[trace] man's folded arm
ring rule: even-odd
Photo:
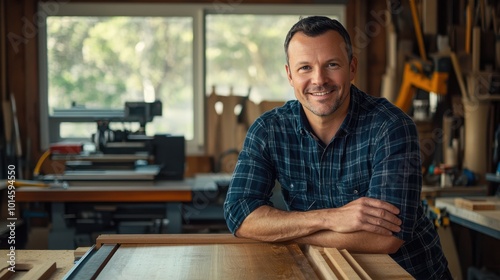
[[[398,210],[393,206],[376,199],[364,198],[350,203],[344,207],[314,210],[304,212],[290,211],[282,211],[266,205],[259,207],[249,214],[235,232],[236,236],[254,239],[269,242],[277,242],[294,240],[298,242],[329,247],[334,247],[369,253],[392,253],[398,250],[403,241],[393,236],[393,232],[399,232],[401,222],[397,217]]]
[[[391,254],[397,252],[404,242],[404,241],[394,236],[388,236],[362,231],[347,233],[341,233],[330,231],[321,231],[294,240],[298,243],[313,245],[324,247],[334,247],[340,249],[346,249],[352,253],[368,253]]]

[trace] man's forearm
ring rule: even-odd
[[[395,253],[403,243],[403,241],[393,236],[388,236],[362,231],[347,233],[341,233],[325,230],[295,239],[296,242],[324,247],[334,247],[340,249],[346,249],[351,252],[374,253],[381,253],[386,254]]]
[[[284,211],[268,206],[261,206],[252,212],[244,221],[236,232],[236,236],[266,241],[276,242],[292,240],[298,238],[309,235],[322,229],[314,211],[306,212],[292,212]]]
[[[392,205],[377,199],[369,198],[360,198],[338,208],[330,208],[320,209],[302,212],[291,212],[279,210],[269,206],[265,205],[258,208],[248,215],[236,231],[236,236],[249,238],[264,241],[284,241],[293,240],[311,235],[317,232],[324,232],[343,233],[346,235],[326,235],[328,244],[336,244],[354,246],[356,242],[363,242],[369,238],[374,238],[376,242],[392,240],[394,239],[381,239],[381,236],[392,237],[393,233],[400,231],[401,220],[396,216],[399,210]],[[373,233],[374,235],[361,236],[362,238],[354,238],[358,234],[354,234],[352,239],[347,239],[351,233],[357,233],[362,232]],[[310,237],[312,242],[317,238],[323,238],[323,233],[318,233],[318,237]]]
[[[321,215],[325,214],[320,210],[305,212],[289,212],[283,211],[267,206],[261,206],[251,213],[236,232],[236,236],[249,238],[269,242],[276,242],[293,240],[299,243],[321,246],[322,247],[334,247],[340,249],[346,249],[352,252],[375,253],[382,253],[387,254],[396,252],[403,243],[403,241],[393,236],[382,235],[363,231],[358,231],[345,233],[341,233],[326,229],[321,226]]]

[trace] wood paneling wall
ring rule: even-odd
[[[0,0],[4,8],[0,15],[0,19],[5,21],[5,35],[0,42],[5,48],[6,57],[0,57],[6,65],[6,70],[1,73],[6,78],[2,80],[2,100],[8,99],[8,95],[12,93],[15,97],[18,109],[18,116],[22,141],[23,153],[29,155],[31,168],[43,152],[40,148],[39,92],[38,67],[38,37],[37,18],[38,12],[37,8],[39,0]],[[380,96],[380,81],[385,68],[385,33],[383,27],[376,36],[371,36],[369,42],[358,48],[354,46],[360,52],[355,54],[360,58],[359,71],[356,82],[362,89],[375,96]],[[359,35],[360,30],[366,32],[366,28],[371,28],[367,23],[371,20],[369,11],[378,11],[385,8],[386,1],[380,0],[371,1],[351,0],[346,4],[346,25],[354,39]],[[326,3],[322,1],[306,0],[299,1],[285,0],[248,0],[242,1],[220,0],[221,3],[226,3],[265,4],[303,4]],[[214,0],[185,1],[174,0],[157,0],[146,2],[193,3],[214,3]],[[125,1],[110,0],[106,2],[145,2],[143,1]],[[95,0],[87,0],[86,2],[102,2]],[[353,40],[354,45],[360,42]],[[370,75],[366,75],[368,68]],[[74,0],[73,2],[85,2]]]

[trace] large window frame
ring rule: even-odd
[[[335,16],[341,23],[345,23],[345,4],[316,4],[312,5],[242,4],[238,1],[222,2],[217,1],[212,4],[169,4],[149,3],[145,4],[133,3],[126,4],[118,3],[57,3],[51,2],[39,4],[39,11],[45,11],[40,14],[39,22],[46,22],[47,16],[180,16],[193,17],[193,90],[194,136],[192,140],[186,141],[186,154],[191,155],[200,155],[205,153],[205,99],[206,95],[205,74],[205,17],[209,14],[248,14],[271,15],[324,15]],[[52,142],[72,139],[62,139],[59,134],[59,125],[64,122],[81,121],[92,121],[92,117],[80,116],[62,116],[56,117],[49,114],[48,98],[47,43],[47,35],[46,24],[40,24],[39,44],[40,116],[41,130],[40,141],[42,150],[46,150]]]

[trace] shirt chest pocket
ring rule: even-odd
[[[307,202],[310,198],[308,197],[307,188],[307,181],[303,180],[294,180],[290,178],[281,178],[280,183],[282,191],[283,198],[289,210],[303,211],[307,210]]]
[[[358,198],[362,197],[366,195],[369,189],[370,181],[370,177],[367,171],[362,173],[359,173],[354,176],[346,176],[339,181],[336,185],[336,190],[338,195],[334,198],[337,200],[337,205],[341,206],[346,204]]]

